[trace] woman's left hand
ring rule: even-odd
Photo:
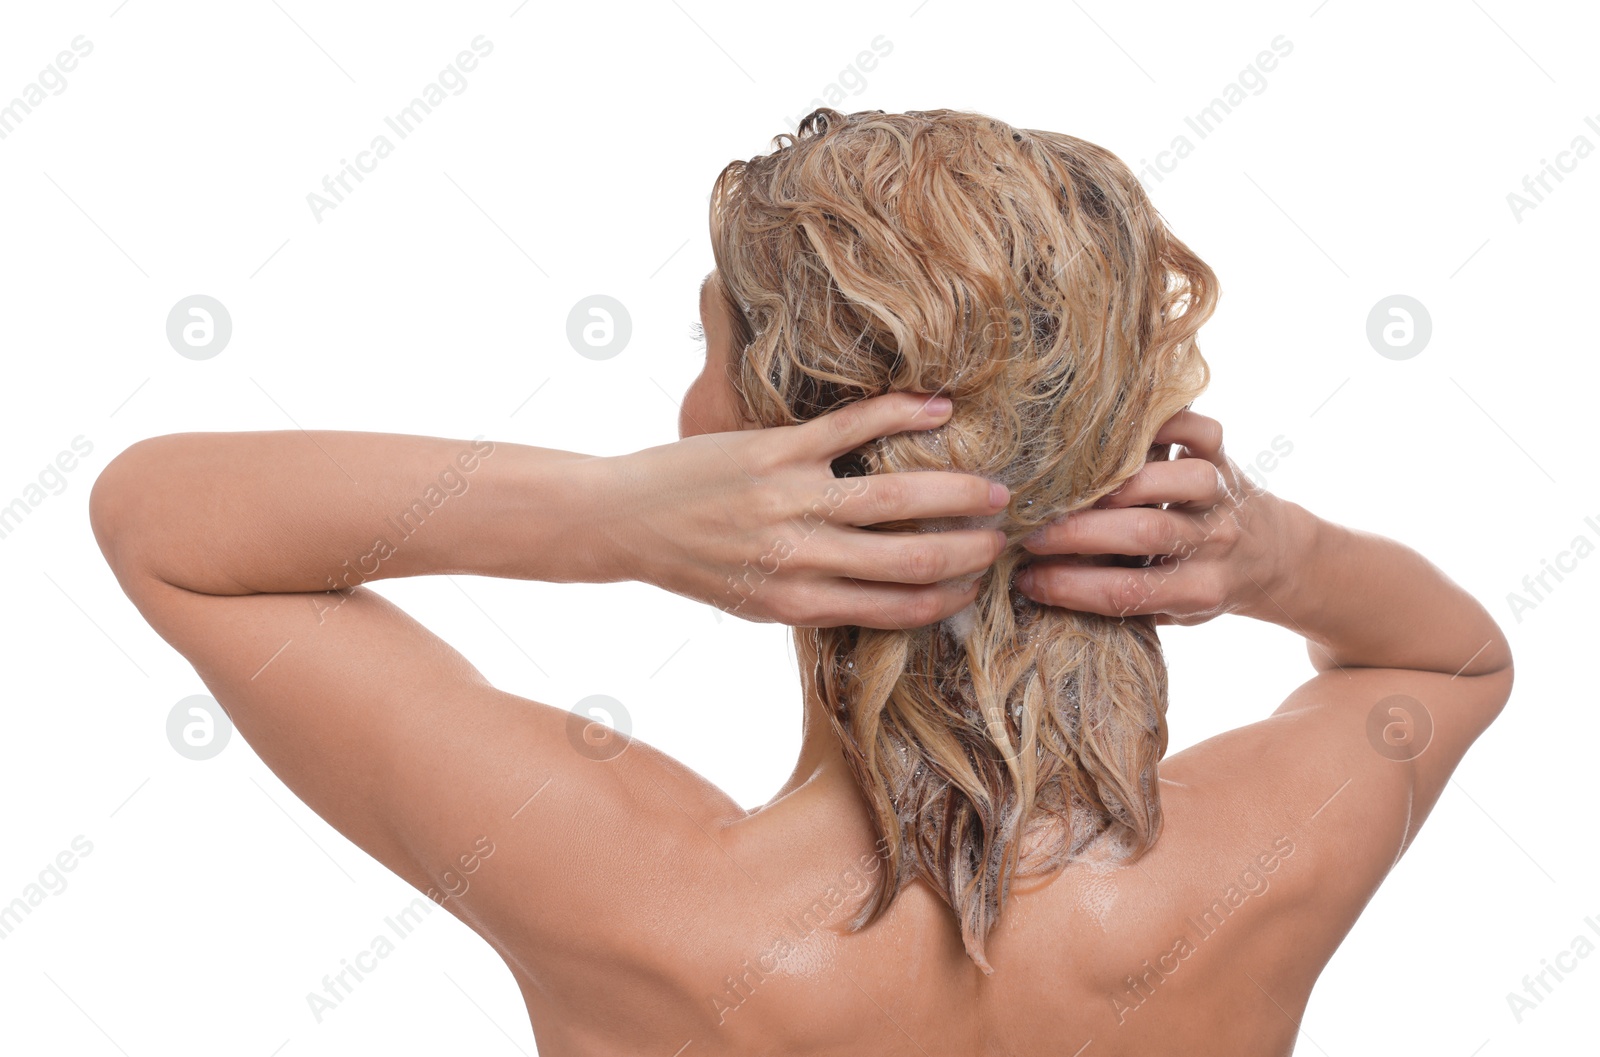
[[[830,467],[834,459],[878,437],[939,426],[950,416],[949,401],[903,391],[869,398],[800,425],[702,435],[604,460],[615,516],[595,530],[623,574],[753,620],[819,628],[849,624],[878,628],[907,628],[929,624],[957,612],[976,597],[978,575],[1000,555],[1006,539],[998,529],[958,529],[909,533],[875,532],[863,526],[913,519],[989,516],[1003,509],[1010,497],[1004,486],[969,474],[925,471],[837,478]]]

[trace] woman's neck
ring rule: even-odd
[[[802,715],[802,742],[799,756],[789,779],[773,798],[774,802],[805,786],[825,786],[856,791],[855,780],[845,759],[838,735],[826,711],[827,706],[813,694],[807,692]]]

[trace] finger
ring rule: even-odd
[[[898,533],[855,530],[832,538],[815,552],[813,565],[844,577],[881,582],[908,584],[931,584],[944,580],[974,576],[991,567],[1005,548],[1006,534],[997,530],[971,529]]]
[[[864,525],[937,517],[986,516],[1003,509],[1010,499],[1005,485],[973,475],[944,471],[908,471],[845,479],[841,486],[849,495],[839,506],[839,517],[846,525]]]
[[[893,392],[860,400],[798,426],[802,440],[827,462],[872,440],[910,430],[931,429],[948,419],[951,409],[950,400],[935,394]]]
[[[1022,540],[1024,548],[1035,554],[1088,554],[1163,555],[1170,554],[1188,545],[1193,526],[1188,516],[1177,512],[1142,506],[1125,509],[1083,510],[1072,513],[1062,520],[1047,525]]]
[[[1186,409],[1172,416],[1158,431],[1153,443],[1179,443],[1193,454],[1214,462],[1221,458],[1223,443],[1223,431],[1221,423],[1217,420]]]
[[[980,586],[976,582],[963,586],[949,582],[924,586],[841,579],[834,595],[837,616],[828,623],[803,626],[835,626],[847,624],[882,629],[905,630],[928,625],[952,616],[975,600]]]
[[[1160,567],[1134,570],[1094,565],[1036,564],[1019,573],[1016,585],[1021,594],[1043,604],[1109,616],[1141,615],[1172,608],[1177,591],[1174,587],[1175,577],[1171,570]]]
[[[1213,504],[1228,492],[1220,470],[1214,463],[1202,458],[1188,458],[1172,461],[1152,462],[1126,481],[1116,492],[1106,496],[1094,505],[1096,509],[1121,508],[1161,503],[1182,505],[1187,504]]]

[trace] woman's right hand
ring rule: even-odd
[[[1283,529],[1283,502],[1251,481],[1223,451],[1221,423],[1187,409],[1171,417],[1157,433],[1154,444],[1182,444],[1181,457],[1150,462],[1114,493],[1037,531],[1023,546],[1039,557],[1016,580],[1021,593],[1042,603],[1111,616],[1154,614],[1158,624],[1196,625],[1226,613],[1266,606],[1286,564],[1287,534]],[[1108,563],[1114,555],[1150,556],[1149,566],[1132,568]]]

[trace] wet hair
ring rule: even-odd
[[[851,927],[876,921],[913,877],[926,881],[953,909],[969,957],[988,974],[985,940],[999,918],[1011,878],[1053,871],[1097,843],[1129,862],[1146,853],[1163,823],[1155,768],[1166,750],[1167,672],[1152,618],[1111,617],[1038,605],[1015,590],[1012,575],[1031,557],[1019,541],[1046,522],[1094,504],[1143,467],[1159,427],[1203,391],[1210,376],[1194,337],[1216,305],[1212,270],[1169,231],[1132,172],[1106,149],[1068,135],[1014,127],[982,114],[949,110],[843,113],[823,107],[772,140],[773,152],[726,166],[710,198],[713,251],[735,338],[734,386],[747,416],[762,427],[799,423],[870,396],[900,389],[948,395],[955,409],[942,428],[886,437],[853,453],[865,474],[926,469],[962,471],[1004,481],[1013,495],[1005,512],[985,522],[1004,529],[1009,541],[968,610],[934,626],[896,630],[844,627],[793,630],[805,689],[824,703],[870,812],[887,868]],[[931,527],[896,523],[885,531]]]

